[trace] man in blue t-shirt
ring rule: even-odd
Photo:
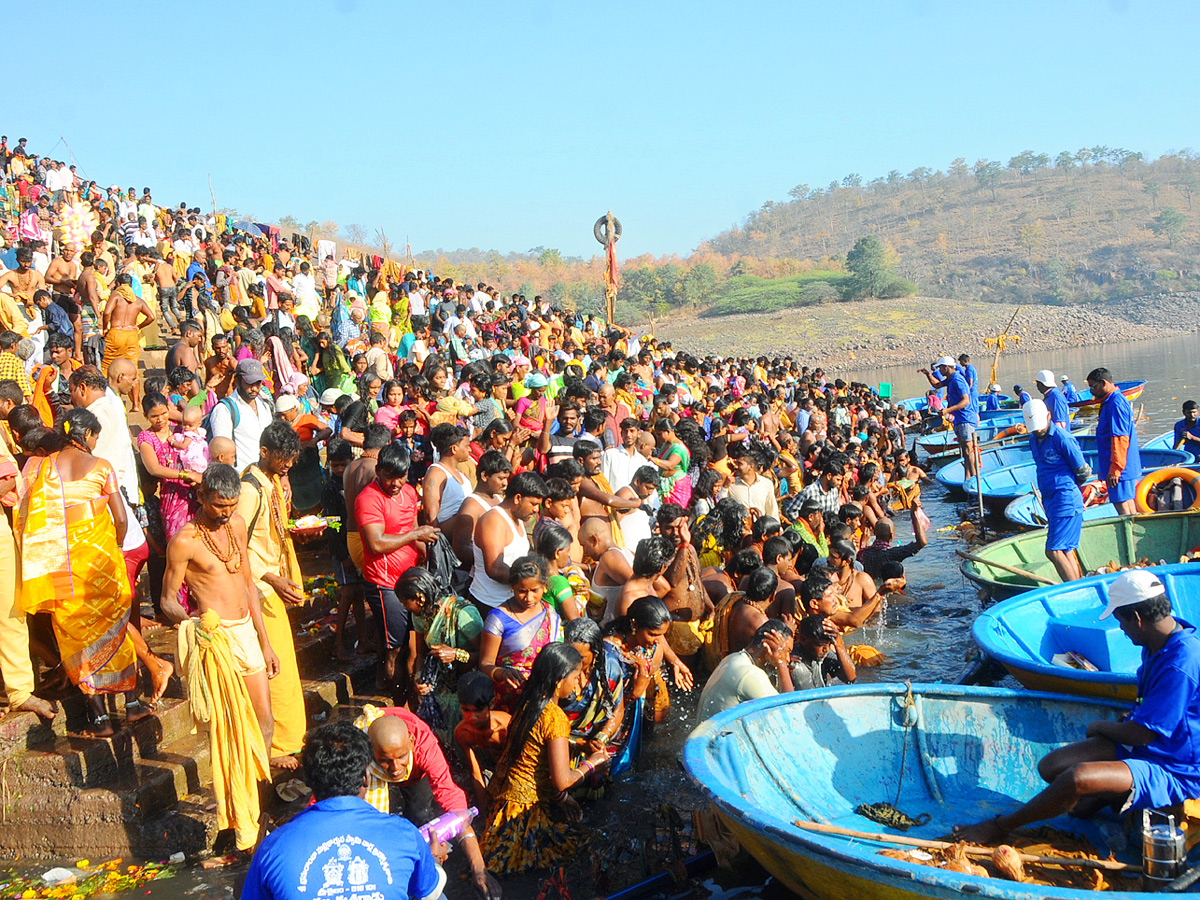
[[[1013,388],[1014,395],[1017,399],[1019,406],[1023,407],[1027,403],[1032,399],[1031,395],[1023,389],[1021,385],[1017,384]]]
[[[978,423],[978,403],[965,377],[951,356],[943,356],[934,365],[940,377],[936,378],[927,368],[918,369],[935,389],[946,388],[946,405],[943,414],[951,414],[955,436],[963,459],[966,477],[971,479],[976,473],[976,457],[974,448],[975,434]]]
[[[1115,617],[1121,631],[1142,651],[1136,705],[1122,721],[1098,720],[1087,726],[1086,739],[1052,751],[1038,763],[1038,772],[1049,786],[1018,810],[973,825],[954,828],[956,839],[980,843],[994,842],[1016,828],[1071,812],[1075,816],[1090,816],[1110,803],[1135,809],[1169,807],[1200,796],[1200,640],[1193,625],[1174,617],[1162,581],[1149,569],[1135,569],[1121,574],[1109,584],[1107,607],[1099,618]]]
[[[1192,453],[1200,460],[1200,407],[1195,400],[1184,401],[1182,408],[1183,419],[1174,424],[1174,438],[1172,446],[1176,449],[1182,449]]]
[[[958,369],[966,380],[971,391],[974,400],[978,405],[980,398],[977,369],[971,364],[969,354],[963,352],[958,358]]]
[[[1067,400],[1056,386],[1053,372],[1049,370],[1040,370],[1035,377],[1036,386],[1040,393],[1050,416],[1050,422],[1066,431],[1070,431],[1070,414]]]
[[[1136,511],[1135,498],[1136,486],[1142,474],[1136,429],[1131,405],[1114,383],[1110,372],[1104,367],[1093,369],[1087,376],[1087,382],[1093,396],[1101,400],[1095,435],[1098,454],[1097,476],[1106,479],[1109,501],[1113,503],[1119,515],[1133,515]]]
[[[1022,412],[1029,439],[1029,445],[1036,467],[1036,479],[1047,521],[1045,555],[1054,565],[1062,581],[1078,580],[1082,575],[1075,553],[1080,543],[1084,505],[1079,487],[1092,479],[1091,469],[1085,461],[1077,440],[1068,430],[1056,426],[1046,404],[1040,400],[1032,400],[1023,407]]]
[[[1068,404],[1080,401],[1080,395],[1067,375],[1061,376],[1063,397],[1067,400]]]
[[[404,818],[379,812],[364,800],[367,768],[374,756],[368,736],[348,720],[322,725],[309,736],[300,756],[315,802],[263,841],[254,855],[240,900],[349,900],[369,897],[378,900],[428,900],[440,896],[446,878],[430,850],[445,855],[444,847],[433,836],[427,844],[415,826]]]

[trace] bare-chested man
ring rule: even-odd
[[[127,272],[117,276],[116,285],[104,309],[101,324],[101,330],[104,336],[105,346],[101,370],[106,375],[110,365],[116,358],[126,358],[136,367],[140,354],[139,338],[141,329],[155,320],[154,313],[146,302],[132,291],[132,277]],[[134,390],[136,402],[136,384]]]
[[[595,561],[596,565],[592,576],[590,605],[603,607],[601,622],[606,624],[616,616],[615,609],[622,587],[633,575],[632,567],[633,553],[627,548],[617,547],[612,540],[611,528],[606,520],[593,517],[580,525],[579,540],[586,561]]]
[[[163,316],[171,330],[176,331],[183,317],[176,303],[177,288],[174,267],[172,263],[155,253],[153,259],[153,280],[157,289],[159,303]]]
[[[219,334],[212,337],[211,342],[213,353],[204,360],[206,387],[214,392],[219,399],[229,395],[233,388],[233,378],[236,371],[236,360],[233,356],[232,348],[229,340],[225,335]]]
[[[631,500],[617,495],[602,472],[602,449],[599,444],[589,440],[581,440],[576,442],[573,452],[575,459],[583,466],[584,474],[579,486],[578,499],[581,522],[591,518],[603,518],[618,528],[617,517],[611,514],[616,510],[630,510],[640,508],[641,500]]]
[[[81,256],[82,269],[76,284],[76,291],[73,299],[81,317],[80,322],[72,321],[74,329],[74,357],[77,362],[83,363],[82,346],[83,337],[82,316],[85,308],[91,323],[99,322],[101,317],[100,308],[104,298],[101,286],[102,275],[100,271],[109,265],[104,257],[96,257],[92,251],[85,251]]]
[[[267,748],[271,745],[273,723],[268,682],[279,671],[279,661],[270,645],[263,623],[260,603],[248,562],[246,522],[236,512],[241,491],[241,482],[233,467],[217,463],[208,467],[196,492],[201,505],[193,520],[181,528],[168,544],[166,568],[163,582],[162,611],[173,624],[189,618],[178,599],[179,587],[186,582],[190,597],[201,613],[215,611],[229,640],[235,661],[244,680]]]
[[[27,332],[25,320],[19,309],[20,305],[31,303],[37,290],[46,289],[45,281],[41,273],[32,267],[33,254],[29,248],[18,248],[15,253],[17,268],[0,274],[0,330],[12,330],[24,337]],[[3,291],[7,285],[8,292]]]

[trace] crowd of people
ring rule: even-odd
[[[905,431],[920,417],[893,408],[865,384],[847,383],[789,358],[697,357],[652,337],[532,298],[322,243],[152,200],[149,189],[100,188],[67,166],[0,139],[5,188],[0,227],[15,264],[0,272],[0,474],[9,515],[0,519],[0,661],[10,706],[52,718],[55,704],[34,693],[36,668],[58,675],[88,697],[95,736],[152,713],[174,672],[209,705],[219,823],[247,850],[259,840],[259,784],[308,755],[344,755],[355,741],[343,735],[306,749],[307,721],[288,608],[307,602],[297,547],[314,543],[326,552],[338,587],[336,653],[375,655],[377,689],[392,705],[367,708],[356,723],[371,745],[361,801],[419,823],[473,806],[480,814],[457,834],[479,896],[499,897],[497,875],[559,865],[586,841],[581,803],[597,792],[639,717],[649,740],[679,693],[700,689],[699,720],[753,697],[850,681],[879,654],[851,637],[905,581],[903,562],[927,543],[919,486],[926,476],[906,451]],[[136,588],[143,582],[157,622],[178,626],[179,654],[165,660],[147,647]],[[169,344],[160,375],[144,348]],[[150,697],[137,696],[138,663],[150,673]],[[318,878],[355,871],[339,857]]]

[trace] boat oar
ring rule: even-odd
[[[895,844],[928,850],[948,850],[956,846],[954,843],[936,840],[924,840],[894,835],[863,832],[820,823],[810,822],[797,819],[792,822],[797,827],[810,831],[878,842]],[[1111,860],[1049,856],[1041,856],[1019,853],[1021,861],[1028,864],[1097,869],[1135,874],[1142,872],[1142,867]],[[992,858],[993,849],[969,846],[964,847],[967,856]]]
[[[985,559],[968,551],[958,548],[956,552],[958,556],[981,565],[999,569],[1016,575],[1021,576],[1042,584],[1050,585],[1060,583],[1041,575],[1007,564]]]

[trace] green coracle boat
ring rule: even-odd
[[[1175,563],[1200,545],[1200,510],[1150,515],[1107,518],[1084,522],[1078,554],[1085,575],[1111,563],[1124,567],[1146,558],[1156,565],[1159,561]],[[1056,571],[1044,553],[1046,529],[1037,529],[993,542],[976,551],[962,563],[961,570],[968,579],[984,588],[993,599],[1001,600],[1044,585],[1030,578],[987,563],[996,563],[1023,570],[1058,584],[1059,579]]]

